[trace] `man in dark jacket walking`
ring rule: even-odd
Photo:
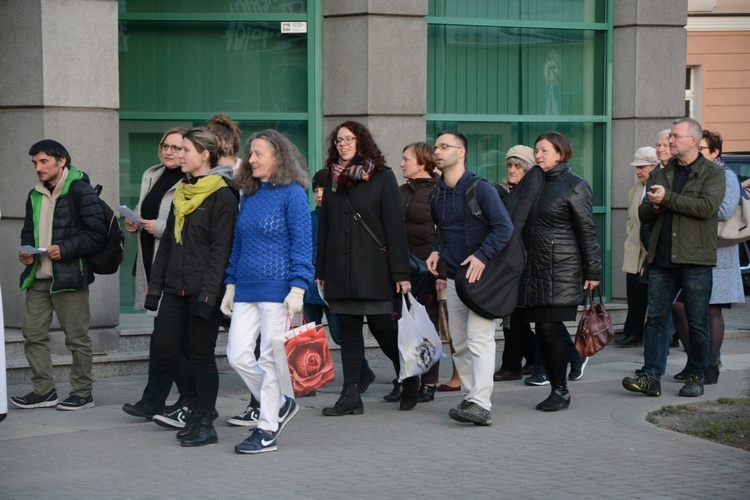
[[[673,157],[664,168],[651,171],[647,186],[648,191],[639,208],[641,223],[652,225],[646,260],[648,267],[648,317],[644,334],[644,365],[636,377],[625,377],[621,383],[627,390],[653,396],[661,395],[660,378],[665,373],[669,342],[668,320],[673,300],[681,288],[685,303],[690,337],[685,385],[679,391],[680,396],[697,397],[703,394],[703,376],[708,364],[709,342],[709,303],[712,287],[712,269],[716,263],[718,209],[724,198],[725,176],[721,168],[701,154],[699,144],[702,137],[702,129],[699,123],[689,118],[681,118],[674,121],[669,137],[669,147]]]
[[[33,390],[25,396],[11,398],[11,403],[20,408],[55,407],[59,410],[78,410],[93,407],[92,388],[92,344],[88,334],[90,315],[88,286],[94,279],[85,257],[99,250],[105,244],[107,231],[105,218],[96,193],[89,183],[87,175],[70,165],[70,157],[65,147],[53,140],[43,140],[33,145],[29,151],[39,182],[28,196],[21,240],[19,259],[26,267],[21,276],[21,290],[26,292],[23,328],[25,354],[33,373]],[[54,311],[66,336],[65,346],[73,353],[70,377],[72,391],[67,399],[59,403],[54,383],[48,328]]]
[[[466,138],[458,132],[446,131],[437,135],[435,150],[438,167],[443,173],[432,196],[438,196],[435,203],[431,198],[432,217],[438,228],[427,264],[430,271],[436,276],[438,262],[441,258],[445,264],[447,279],[447,302],[450,331],[455,351],[453,358],[460,380],[465,399],[455,408],[450,410],[449,416],[460,422],[469,422],[479,425],[491,425],[491,398],[495,365],[495,321],[478,315],[461,302],[456,292],[455,275],[460,266],[469,266],[465,277],[472,283],[481,279],[486,263],[505,247],[513,232],[513,225],[503,204],[494,188],[488,183],[483,181],[478,183],[475,190],[476,200],[487,220],[486,224],[474,216],[466,205],[466,187],[475,175],[465,167],[467,143]]]

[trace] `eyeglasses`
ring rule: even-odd
[[[175,146],[163,143],[162,145],[161,143],[161,148],[162,152],[167,152],[171,151],[177,153],[181,151],[183,147],[179,146]]]
[[[699,146],[699,148],[697,149],[701,150],[706,149],[710,151],[710,147],[708,146]]]
[[[338,138],[334,140],[334,144],[337,146],[341,144],[341,143],[350,144],[355,141],[358,140],[353,136],[348,136],[350,137],[346,137]]]
[[[669,134],[668,137],[676,140],[684,138],[692,138],[692,136],[681,135],[677,134]]]
[[[438,150],[444,151],[449,148],[463,149],[462,148],[462,146],[456,146],[448,144],[440,143],[442,144],[437,144],[433,149],[434,153]]]

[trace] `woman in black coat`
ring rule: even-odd
[[[341,327],[341,351],[344,374],[344,386],[341,396],[334,406],[324,408],[323,414],[329,416],[364,413],[358,388],[364,355],[363,324],[366,315],[369,329],[393,364],[397,374],[400,370],[397,340],[398,330],[394,315],[394,297],[396,293],[406,293],[410,290],[407,239],[404,221],[399,204],[393,202],[400,199],[398,184],[367,128],[358,122],[348,121],[336,127],[328,138],[329,146],[326,164],[331,173],[325,183],[319,223],[316,275],[332,312],[339,315]],[[411,409],[416,405],[418,394],[418,376],[405,380],[401,404],[402,409]]]
[[[529,190],[527,194],[536,197],[522,231],[523,241],[528,253],[526,267],[520,280],[519,306],[524,307],[524,320],[536,323],[536,331],[542,342],[542,355],[551,383],[551,395],[536,407],[539,411],[556,411],[570,407],[570,396],[566,382],[567,360],[567,342],[571,339],[563,322],[576,319],[578,305],[583,303],[585,290],[595,289],[601,278],[601,260],[593,222],[592,193],[589,183],[570,171],[569,159],[573,156],[572,147],[562,134],[548,131],[536,139],[534,152],[536,162],[544,172],[540,185],[520,184],[519,188]]]

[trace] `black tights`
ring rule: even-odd
[[[535,323],[536,335],[541,339],[542,355],[544,365],[553,388],[566,386],[566,378],[568,359],[567,345],[565,335],[569,335],[566,326],[561,322],[548,322],[544,323]]]
[[[724,338],[725,330],[722,308],[717,306],[709,306],[710,349],[709,360],[709,364],[717,365],[719,355]],[[689,328],[683,302],[675,302],[672,307],[673,317],[677,335],[685,349],[689,353]]]
[[[341,329],[341,352],[344,375],[344,384],[350,384],[359,383],[360,374],[364,358],[364,342],[362,329],[364,321],[364,315],[339,314]],[[400,370],[398,347],[398,326],[392,314],[381,314],[377,315],[367,315],[368,325],[373,336],[377,341],[381,349],[392,362],[397,376]]]

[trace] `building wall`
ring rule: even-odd
[[[103,198],[115,207],[119,202],[118,129],[117,2],[109,0],[0,0],[0,149],[2,180],[0,187],[0,208],[3,218],[0,222],[0,257],[4,264],[0,269],[5,323],[9,328],[22,325],[24,295],[18,292],[19,275],[23,269],[14,248],[19,243],[27,195],[38,180],[28,155],[28,149],[34,143],[45,138],[55,139],[67,147],[75,165],[90,175],[92,182],[104,185]],[[117,325],[119,317],[119,298],[118,275],[97,278],[91,289],[91,326]]]
[[[612,118],[611,226],[612,298],[625,299],[625,274],[621,272],[628,204],[627,194],[635,181],[634,168],[629,165],[638,147],[655,145],[657,133],[670,126],[673,120],[684,115],[685,50],[686,42],[687,0],[663,0],[656,2],[649,0],[618,0],[615,4],[615,25],[613,63]]]
[[[687,65],[696,67],[698,71],[698,83],[700,91],[700,97],[698,105],[700,109],[699,119],[704,128],[718,131],[722,134],[724,151],[750,151],[750,21],[747,31],[689,31],[687,39]]]

